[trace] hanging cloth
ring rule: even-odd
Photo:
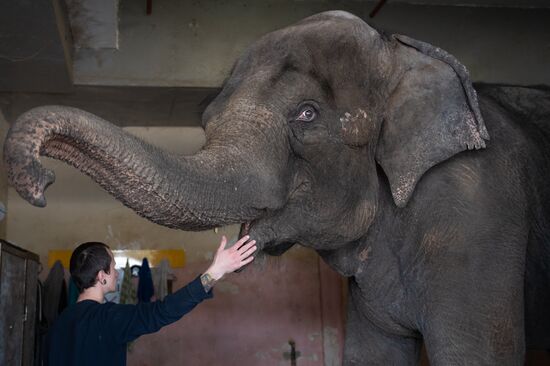
[[[154,282],[157,300],[163,300],[168,294],[168,279],[171,274],[171,270],[170,265],[168,259],[163,259],[159,265],[154,273]]]
[[[138,288],[137,292],[138,302],[150,302],[152,297],[154,293],[154,289],[151,272],[147,258],[143,258],[142,265],[139,272],[139,277]]]
[[[51,269],[44,283],[43,290],[43,309],[44,323],[46,327],[45,332],[53,325],[58,316],[67,305],[67,290],[64,276],[65,274],[64,268],[61,262],[57,260]],[[41,337],[41,351],[38,357],[44,360],[48,360],[47,336]]]
[[[44,316],[47,322],[48,326],[52,325],[62,311],[67,305],[67,290],[64,275],[64,268],[61,262],[57,260],[51,269],[44,283],[44,301],[43,306]]]
[[[132,282],[132,273],[130,265],[127,259],[126,265],[124,269],[121,287],[120,294],[120,304],[136,304],[137,300],[136,291],[133,283]]]

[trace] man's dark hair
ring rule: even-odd
[[[79,245],[73,252],[70,261],[70,271],[73,281],[81,294],[86,289],[95,285],[98,273],[102,270],[109,275],[110,269],[111,257],[108,251],[109,247],[105,244],[100,242],[87,242]]]

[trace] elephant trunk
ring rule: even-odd
[[[46,206],[44,191],[55,179],[54,173],[40,165],[39,156],[44,155],[64,161],[88,175],[113,196],[142,216],[156,223],[169,227],[187,230],[199,230],[228,224],[248,222],[261,216],[265,210],[281,204],[281,196],[273,193],[282,190],[262,188],[273,178],[268,169],[263,169],[266,174],[253,174],[237,149],[221,145],[206,147],[193,156],[180,156],[166,152],[143,141],[94,115],[74,108],[54,106],[36,108],[25,113],[11,127],[3,149],[8,172],[8,179],[22,197],[35,206]]]

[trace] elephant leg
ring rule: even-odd
[[[510,328],[512,320],[504,317],[499,323],[492,323],[493,330],[483,326],[474,333],[486,333],[487,337],[473,334],[472,330],[465,329],[464,323],[459,320],[454,324],[446,320],[445,325],[433,327],[424,337],[430,366],[453,365],[523,365],[525,353],[523,342],[523,330],[517,329],[513,332]],[[503,329],[498,332],[498,328]]]
[[[344,366],[357,366],[362,365],[375,366],[379,365],[384,366],[390,365],[394,366],[411,365],[418,365],[420,358],[420,353],[422,342],[420,338],[407,337],[389,334],[368,320],[360,311],[361,304],[356,304],[351,296],[348,300],[348,315],[346,329],[346,337],[344,353]]]
[[[523,290],[520,280],[513,284],[504,280],[490,291],[482,280],[478,279],[480,283],[478,288],[472,283],[469,289],[462,285],[455,291],[446,292],[445,298],[440,297],[434,298],[426,307],[426,312],[424,316],[427,320],[422,330],[428,356],[431,366],[450,365],[523,365],[525,353]],[[501,277],[505,276],[502,271],[498,273]],[[498,284],[497,279],[492,279],[494,284]]]

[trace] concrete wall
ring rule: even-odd
[[[333,287],[329,293],[323,291],[317,258],[301,248],[291,252],[261,269],[254,268],[239,274],[233,274],[215,287],[215,298],[202,304],[178,322],[163,329],[158,333],[142,337],[135,342],[128,354],[128,365],[143,365],[154,366],[189,365],[204,366],[213,365],[236,366],[290,366],[290,340],[294,341],[299,354],[297,366],[341,366],[343,340],[342,317],[340,312],[327,312],[330,308],[324,305],[323,298],[341,299],[338,287]],[[199,267],[205,264],[197,262],[176,273],[178,280],[176,286],[182,285],[193,278]]]
[[[336,9],[348,10],[365,19],[377,3],[368,1],[300,1],[276,0],[256,2],[252,1],[154,1],[152,15],[145,15],[145,4],[141,2],[121,2],[119,12],[119,50],[101,50],[79,49],[75,55],[75,82],[79,84],[218,87],[227,75],[232,65],[244,48],[265,33],[283,27],[309,15],[322,11]],[[524,9],[410,5],[390,2],[368,23],[391,32],[401,33],[440,46],[453,54],[470,69],[473,80],[478,81],[518,84],[550,84],[550,26],[550,9]]]
[[[7,178],[3,163],[3,148],[0,151],[0,201],[4,206],[7,211],[8,201],[8,191]],[[4,141],[6,135],[9,127],[1,111],[0,113],[0,141]],[[6,238],[7,218],[8,217],[4,217],[0,222],[0,238]]]

